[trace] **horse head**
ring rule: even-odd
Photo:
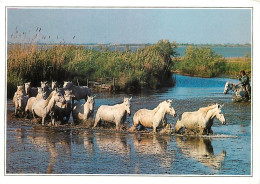
[[[94,104],[95,104],[94,100],[95,96],[92,97],[90,96],[89,95],[87,101],[84,106],[86,105],[86,107],[89,107],[90,112],[93,112],[94,110]]]
[[[48,88],[48,84],[47,81],[42,81],[41,83],[41,87],[44,91],[45,90]]]
[[[123,102],[125,105],[125,110],[126,110],[128,115],[130,116],[131,114],[131,104],[130,99],[131,101],[132,97],[130,98],[124,98],[124,102]]]
[[[58,88],[57,87],[57,81],[52,81],[52,89]]]
[[[217,104],[216,118],[224,125],[226,124],[225,118],[221,110],[221,109],[224,105]]]
[[[164,108],[166,109],[166,112],[174,117],[178,116],[177,115],[173,107],[172,106],[172,101],[173,100],[169,99],[165,101],[167,103],[162,103]]]
[[[74,98],[74,95],[73,95],[71,90],[65,90],[64,93],[64,98],[66,102],[71,102],[73,96]]]
[[[231,90],[232,90],[234,84],[231,82],[227,82],[225,83],[224,92],[222,93],[226,94]]]
[[[65,103],[65,99],[63,95],[59,92],[55,92],[54,97],[55,102],[59,102],[63,104]]]
[[[66,89],[70,88],[73,84],[71,81],[64,81],[64,83],[63,88]]]
[[[27,82],[26,84],[25,82],[25,91],[26,95],[30,95],[27,93],[29,93],[29,89],[31,88],[31,82]]]
[[[20,85],[22,86],[17,86],[17,91],[20,92],[20,91],[23,92],[24,90],[24,86]]]

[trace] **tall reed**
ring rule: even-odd
[[[157,44],[146,47],[133,52],[126,50],[122,52],[116,51],[111,51],[108,49],[102,49],[101,51],[89,50],[82,46],[78,46],[66,44],[38,45],[38,41],[34,41],[27,43],[16,42],[8,45],[7,72],[7,85],[8,97],[12,97],[16,87],[19,83],[20,85],[28,81],[32,82],[32,86],[39,86],[41,81],[45,80],[50,81],[55,80],[61,83],[65,80],[70,80],[74,82],[78,82],[82,85],[86,85],[88,80],[97,80],[101,78],[113,77],[118,79],[118,84],[122,90],[139,90],[144,87],[153,88],[157,88],[163,85],[174,85],[170,70],[173,64],[171,57],[175,57],[176,53],[175,50],[177,46],[175,43],[171,43],[167,40],[160,40]]]

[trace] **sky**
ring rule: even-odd
[[[242,44],[247,43],[251,43],[251,9],[244,8],[236,9],[224,9],[226,8],[214,9],[210,8],[198,9],[194,8],[188,9],[177,8],[173,9],[168,8],[160,9],[156,8],[150,9],[145,9],[141,8],[137,9],[99,9],[95,8],[89,9],[74,9],[30,8],[7,8],[7,37],[8,41],[21,41],[33,39],[36,34],[35,40],[44,43],[57,43],[61,42],[78,44],[91,43],[155,43],[159,40],[166,39],[180,43],[209,44],[216,44],[237,43]]]

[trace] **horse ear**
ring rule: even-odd
[[[222,105],[218,104],[218,108],[220,109],[225,105]]]
[[[170,99],[167,100],[168,103],[172,103],[172,100]]]

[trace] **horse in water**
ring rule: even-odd
[[[152,110],[145,109],[141,109],[137,111],[134,115],[133,120],[133,125],[130,130],[131,131],[137,130],[136,129],[139,124],[143,126],[143,127],[152,128],[155,133],[157,128],[165,127],[166,125],[165,120],[166,122],[166,115],[167,113],[173,116],[174,117],[176,117],[176,115],[175,111],[171,105],[172,105],[172,100],[167,100],[162,102],[157,106],[157,107]]]
[[[15,103],[14,102],[15,108],[15,116],[19,116],[18,115],[24,116],[25,109],[27,102],[29,98],[30,97],[25,96],[22,94],[18,94],[15,99],[14,101]]]
[[[115,123],[116,125],[116,130],[119,130],[120,126],[121,123],[125,122],[127,113],[130,117],[131,113],[131,105],[130,101],[132,98],[132,97],[130,98],[124,98],[124,99],[123,103],[114,105],[112,106],[105,105],[101,105],[98,109],[96,114],[94,127],[96,127],[100,121],[110,122],[111,123]]]
[[[42,99],[36,100],[32,106],[32,111],[33,117],[37,116],[42,118],[42,125],[46,124],[45,123],[45,118],[49,115],[51,115],[53,117],[53,115],[52,113],[55,106],[56,102],[59,102],[64,103],[65,101],[65,100],[62,94],[56,91],[53,91],[46,100]],[[52,122],[53,126],[55,124],[54,119],[54,118],[52,118]]]
[[[27,118],[32,112],[32,107],[35,101],[41,99],[46,99],[47,97],[45,91],[44,93],[41,87],[38,87],[38,93],[36,97],[31,97],[29,98],[25,109],[25,114],[26,112]]]
[[[184,129],[185,131],[186,132],[194,134],[202,135],[206,135],[213,134],[213,132],[211,128],[212,127],[214,118],[216,117],[223,125],[226,124],[224,116],[221,111],[222,106],[224,105],[215,104],[207,107],[203,107],[198,110],[199,111],[189,112],[185,112],[181,115],[180,119],[178,119],[176,124],[175,127],[176,132],[179,133]]]
[[[86,121],[87,120],[91,117],[93,117],[94,113],[94,104],[95,104],[94,100],[95,96],[91,97],[88,97],[88,98],[87,102],[84,103],[76,102],[74,105],[72,113],[74,122],[82,121]]]
[[[248,101],[249,99],[248,95],[244,88],[244,87],[241,86],[237,84],[231,82],[227,82],[225,83],[224,92],[222,93],[226,94],[230,91],[233,91],[234,93],[233,98],[232,96],[232,101],[240,102],[241,101]]]

